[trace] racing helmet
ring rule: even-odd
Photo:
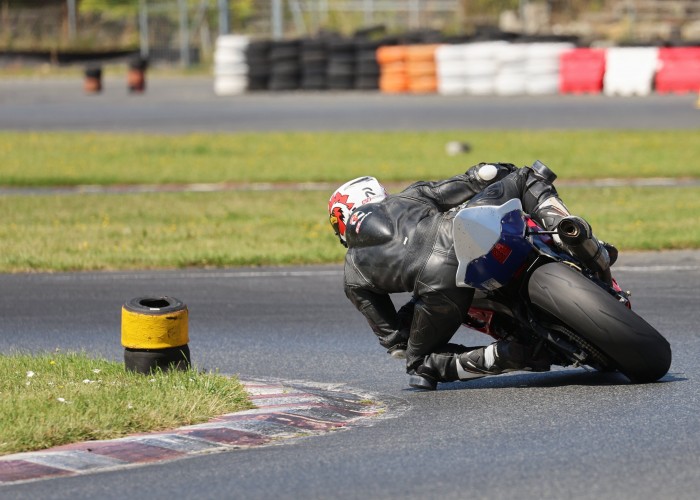
[[[347,182],[338,188],[329,199],[328,210],[330,223],[339,239],[342,245],[347,247],[346,236],[346,225],[349,219],[351,212],[358,207],[370,203],[375,203],[384,199],[388,194],[384,187],[380,184],[376,178],[368,176],[363,176]]]

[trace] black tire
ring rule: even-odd
[[[298,41],[279,41],[272,44],[269,54],[269,59],[274,62],[278,61],[299,60],[300,54],[300,45]]]
[[[165,371],[170,369],[185,370],[190,366],[190,351],[187,345],[188,337],[187,320],[188,316],[187,307],[180,299],[167,296],[133,298],[125,303],[122,309],[122,343],[125,347],[124,358],[126,370],[146,374],[158,369]]]
[[[528,290],[531,302],[566,325],[585,341],[590,343],[611,359],[618,369],[632,381],[638,383],[644,383],[656,381],[665,375],[670,367],[672,355],[669,343],[658,331],[600,287],[567,265],[560,263],[549,263],[535,270],[528,284]]]
[[[327,78],[327,88],[331,90],[349,90],[354,88],[354,79],[352,75],[345,76],[341,76],[329,75]]]
[[[327,82],[325,74],[305,74],[302,78],[301,82],[300,87],[305,90],[322,90],[327,88]]]
[[[268,90],[274,91],[278,91],[295,90],[299,88],[300,82],[298,76],[277,76],[273,75],[268,84]]]
[[[355,75],[355,67],[353,63],[341,62],[332,59],[329,63],[327,70],[327,75],[335,77],[347,77]]]
[[[124,354],[125,368],[129,371],[136,372],[142,374],[150,374],[158,370],[164,371],[173,370],[186,370],[190,368],[191,362],[190,351],[188,345],[178,347],[154,350],[125,348]]]
[[[360,90],[377,90],[379,87],[379,80],[378,76],[374,76],[360,75],[355,80],[354,84],[354,88]]]
[[[125,303],[123,307],[128,311],[146,315],[162,316],[168,314],[185,310],[186,306],[182,301],[176,298],[168,296],[163,296],[149,297],[139,297],[131,299]]]

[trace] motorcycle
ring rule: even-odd
[[[553,231],[545,231],[523,211],[520,200],[513,199],[500,206],[473,206],[460,209],[453,222],[454,240],[458,261],[457,285],[476,289],[466,325],[500,340],[514,340],[535,346],[535,353],[545,348],[553,364],[561,366],[588,367],[601,371],[619,371],[635,383],[649,383],[661,378],[669,371],[672,355],[669,343],[660,333],[632,310],[629,294],[623,291],[611,276],[601,277],[579,260],[555,244],[553,236],[557,234],[566,244],[575,244],[581,240],[582,230],[574,218],[564,218]]]

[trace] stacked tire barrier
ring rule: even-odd
[[[356,47],[354,41],[350,40],[339,39],[337,40],[332,40],[328,42],[328,64],[327,69],[328,89],[333,90],[347,90],[355,88],[356,60]]]
[[[560,64],[561,56],[574,48],[573,44],[567,43],[534,43],[529,45],[527,49],[526,70],[526,93],[530,95],[556,94],[559,90],[560,79],[559,77],[561,69]]]
[[[249,68],[246,61],[246,51],[249,41],[247,37],[234,35],[227,35],[218,37],[216,44],[214,55],[214,92],[218,95],[231,95],[240,94],[246,91],[248,87],[248,80]]]
[[[437,48],[435,53],[437,82],[437,92],[443,95],[453,95],[466,93],[466,72],[467,66],[465,58],[465,52],[461,45],[442,45]]]
[[[328,64],[327,41],[319,39],[304,40],[301,44],[301,71],[302,75],[300,88],[304,90],[323,90],[327,88],[327,68]]]
[[[269,55],[271,47],[271,42],[266,40],[254,41],[247,46],[245,54],[247,64],[249,69],[248,80],[248,90],[253,91],[257,91],[268,90],[270,75],[270,62]]]
[[[96,94],[101,92],[103,87],[102,84],[102,68],[99,66],[91,66],[85,69],[84,89],[85,93],[90,94]]]
[[[377,49],[376,56],[380,69],[379,89],[385,93],[403,93],[409,90],[408,82],[407,61],[407,47],[403,46],[384,46]]]
[[[158,297],[142,297],[131,299],[122,306],[121,342],[125,349],[124,353],[125,369],[146,375],[158,369],[163,370],[175,369],[186,370],[191,364],[189,345],[188,320],[189,313],[186,305],[180,300],[173,297],[162,296]]]
[[[407,47],[406,56],[406,72],[408,79],[407,83],[409,92],[417,94],[431,93],[435,93],[438,87],[437,80],[436,53],[438,45],[430,44],[428,45],[412,45]]]
[[[499,47],[496,53],[496,59],[498,66],[494,82],[494,90],[495,94],[504,96],[517,95],[521,95],[526,93],[527,44],[506,44]]]
[[[300,88],[301,78],[301,42],[297,39],[273,43],[269,52],[270,70],[270,77],[268,85],[268,89],[273,91],[286,90],[294,90]]]
[[[378,62],[376,53],[379,47],[379,42],[361,40],[356,43],[356,63],[355,88],[359,90],[377,90],[379,87],[380,71],[380,67]]]
[[[495,40],[453,44],[419,43],[399,43],[393,38],[386,43],[367,39],[328,37],[314,39],[249,42],[246,38],[227,35],[220,38],[215,55],[215,92],[220,95],[238,94],[245,91],[282,91],[303,90],[310,91],[379,90],[384,93],[437,93],[445,95],[501,96],[594,93],[603,92],[607,95],[642,96],[654,92],[700,92],[700,47],[659,48],[653,47],[631,47],[599,49],[577,48],[572,43],[559,41],[515,41]]]
[[[495,83],[500,67],[499,57],[503,47],[508,44],[503,41],[489,41],[463,45],[465,63],[466,65],[466,75],[465,87],[466,93],[473,95],[490,95],[495,93]]]

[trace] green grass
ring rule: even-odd
[[[328,192],[308,192],[265,192],[171,193],[155,194],[0,197],[0,213],[4,213],[5,223],[0,226],[0,271],[77,270],[100,269],[128,269],[278,264],[307,264],[340,261],[343,248],[333,241],[334,236],[328,224],[326,212]]]
[[[673,187],[667,188],[653,187],[575,188],[559,188],[559,193],[572,213],[582,216],[592,224],[593,229],[597,236],[618,246],[622,251],[633,250],[685,249],[700,247],[700,229],[697,224],[697,215],[700,211],[700,187]]]
[[[402,186],[419,179],[438,179],[451,176],[480,161],[507,161],[522,165],[539,158],[550,165],[563,180],[615,177],[700,177],[700,142],[697,131],[589,131],[490,131],[197,134],[178,135],[0,132],[0,186],[35,186],[93,184],[239,182],[312,182],[341,183],[352,177],[369,173],[392,185]],[[321,191],[225,192],[47,196],[0,196],[0,272],[92,270],[337,263],[344,256],[327,225],[326,204],[330,192]],[[694,220],[700,198],[698,188],[564,188],[559,188],[571,210],[593,222],[597,235],[627,249],[700,248],[700,237]],[[473,149],[469,154],[452,157],[445,153],[445,143],[451,140],[469,141]]]
[[[344,254],[327,222],[326,210],[329,193],[322,191],[291,191],[251,192],[239,192],[142,194],[0,197],[0,210],[5,221],[0,226],[0,272],[49,271],[201,267],[212,266],[311,264],[341,262]],[[660,188],[656,187],[592,188],[566,187],[559,191],[572,212],[583,216],[591,222],[597,235],[617,245],[623,250],[646,249],[700,248],[700,229],[695,222],[700,209],[700,187]]]
[[[554,169],[561,179],[587,179],[605,177],[700,177],[700,137],[697,131],[528,131],[513,131],[365,132],[199,134],[173,135],[33,132],[0,132],[0,185],[15,186],[154,183],[323,181],[338,182],[369,173],[385,181],[407,181],[448,177],[480,161],[504,161],[524,165],[540,159]],[[454,157],[445,154],[445,143],[453,140],[466,141],[473,147],[470,153]]]
[[[79,441],[116,438],[134,433],[167,429],[206,421],[216,416],[252,407],[245,390],[237,379],[215,374],[199,373],[193,370],[161,372],[146,376],[125,371],[123,364],[91,358],[81,353],[66,354],[60,353],[32,355],[15,354],[0,354],[0,422],[0,455],[24,451],[36,450]]]

